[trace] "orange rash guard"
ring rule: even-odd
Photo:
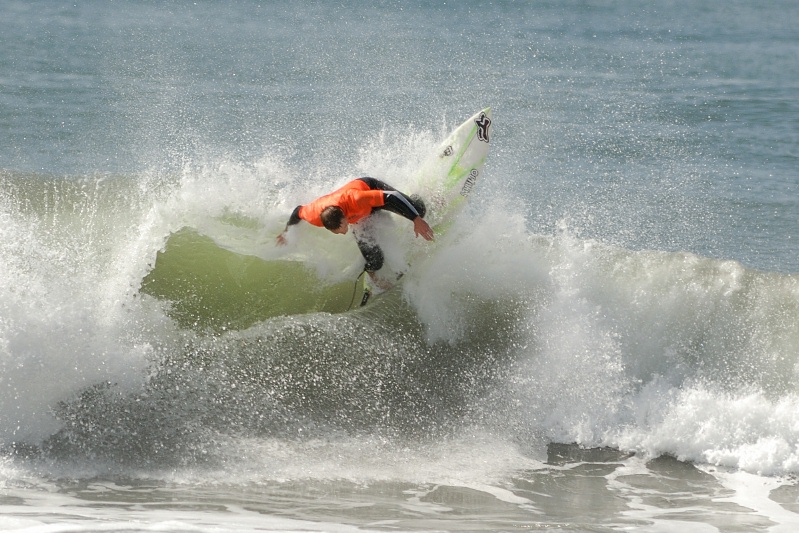
[[[342,209],[349,223],[354,223],[371,214],[373,209],[384,206],[385,202],[384,190],[371,190],[369,185],[360,179],[355,179],[337,190],[327,195],[321,197],[306,205],[300,206],[298,214],[300,218],[316,226],[324,227],[320,216],[325,207],[337,206]]]
[[[425,217],[426,209],[421,198],[412,199],[383,182],[372,177],[363,177],[350,182],[339,189],[308,204],[295,207],[290,217],[286,227],[297,224],[303,219],[315,226],[324,227],[320,216],[324,209],[331,206],[337,206],[342,209],[349,223],[355,223],[368,216],[375,210],[386,210],[412,221],[417,217]],[[366,271],[373,272],[381,268],[384,260],[383,252],[377,244],[368,239],[356,237],[356,242],[366,262],[364,267]]]

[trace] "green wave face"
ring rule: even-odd
[[[320,279],[315,272],[297,261],[287,260],[267,261],[254,256],[234,253],[219,246],[210,238],[187,227],[169,236],[164,250],[158,253],[154,267],[143,280],[141,292],[169,302],[168,314],[185,329],[220,331],[228,329],[244,329],[258,322],[277,316],[317,312],[338,313],[346,311],[359,304],[363,294],[363,280],[328,283]]]

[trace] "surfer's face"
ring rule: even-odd
[[[340,226],[337,229],[329,230],[335,234],[339,234],[343,235],[347,233],[348,231],[349,224],[347,220],[343,219]]]

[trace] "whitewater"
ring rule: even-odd
[[[799,51],[795,5],[782,1],[770,6],[739,0],[724,9],[679,2],[649,6],[642,3],[392,3],[346,7],[323,2],[144,4],[133,2],[9,3],[0,34],[0,121],[7,131],[0,143],[0,529],[27,531],[504,531],[557,528],[569,531],[793,531],[799,523],[799,261],[796,254]],[[175,318],[176,305],[141,290],[170,237],[188,228],[238,254],[269,257],[292,209],[356,176],[376,176],[411,194],[417,169],[451,129],[486,105],[493,109],[492,151],[466,210],[390,292],[356,312],[282,316],[224,328]],[[340,246],[306,259],[318,273],[350,256],[355,245],[347,235]],[[389,264],[425,247],[411,238],[386,247]],[[205,319],[223,313],[222,302],[202,310]],[[205,264],[210,249],[180,259]]]

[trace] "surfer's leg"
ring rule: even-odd
[[[382,291],[390,289],[394,284],[376,273],[383,268],[385,257],[376,237],[376,224],[381,215],[377,212],[353,225],[353,234],[359,249],[365,260],[364,270],[368,273],[373,284],[376,288]]]
[[[365,260],[365,270],[370,273],[381,269],[384,262],[384,253],[378,244],[375,235],[376,228],[375,227],[376,219],[375,214],[364,219],[353,225],[353,234],[359,249]]]
[[[384,254],[380,247],[376,243],[357,239],[356,240],[358,247],[365,260],[365,264],[364,269],[368,272],[372,273],[382,268],[384,261]]]

